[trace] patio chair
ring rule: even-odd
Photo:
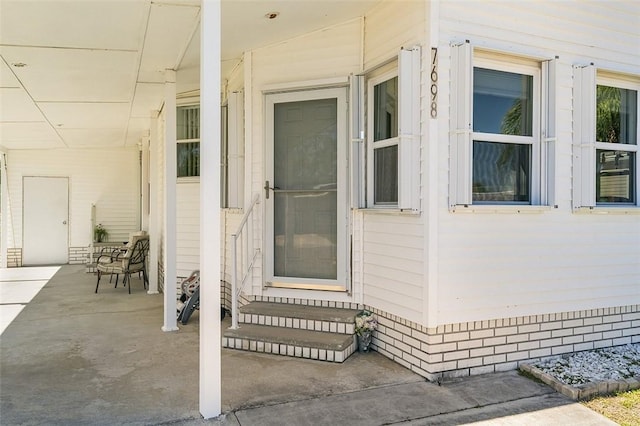
[[[98,292],[101,276],[105,274],[115,275],[124,274],[123,285],[128,285],[131,294],[131,274],[138,273],[142,273],[143,283],[144,288],[148,289],[148,276],[146,272],[146,257],[149,247],[149,237],[145,234],[141,235],[133,235],[130,242],[125,246],[127,251],[115,250],[109,254],[103,254],[98,258],[96,267],[97,271],[97,281],[95,293]],[[117,287],[118,280],[117,277],[115,287]]]

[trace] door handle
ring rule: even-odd
[[[270,195],[269,190],[275,191],[274,190],[280,189],[280,188],[276,186],[272,187],[271,188],[270,183],[267,179],[265,182],[264,190],[265,188],[265,198],[268,200]]]

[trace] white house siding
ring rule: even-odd
[[[245,155],[249,162],[250,189],[245,192],[245,198],[249,200],[256,194],[263,196],[264,176],[264,99],[263,90],[278,84],[295,84],[330,78],[345,78],[360,70],[361,20],[357,19],[280,43],[253,51],[245,54],[245,79],[250,82],[251,87],[245,86],[245,90],[250,90],[251,103],[246,105],[246,122],[249,127],[245,144]],[[253,274],[253,291],[260,291],[263,279],[260,261]],[[256,208],[263,209],[265,203],[261,203]]]
[[[22,178],[26,176],[69,177],[69,244],[72,261],[78,262],[79,251],[87,249],[92,240],[91,217],[91,205],[96,204],[96,223],[102,223],[109,233],[109,241],[127,241],[130,232],[137,230],[139,223],[139,178],[140,168],[137,149],[122,149],[88,150],[63,149],[59,150],[13,150],[8,152],[8,179],[12,213],[10,225],[13,229],[14,240],[13,249],[22,248]],[[17,266],[21,262],[11,262]]]
[[[200,186],[199,182],[178,182],[176,195],[177,199],[176,213],[177,229],[176,245],[177,243],[177,262],[176,269],[178,277],[188,277],[193,270],[200,269],[200,199],[199,194]]]
[[[584,215],[573,213],[571,208],[572,134],[572,65],[594,62],[597,67],[615,71],[640,73],[640,60],[637,53],[640,39],[637,23],[640,18],[639,9],[631,3],[613,2],[600,3],[594,2],[441,2],[440,7],[440,33],[439,140],[448,141],[449,43],[454,40],[470,40],[472,45],[543,59],[559,56],[557,72],[557,136],[556,151],[557,165],[555,182],[557,207],[531,214],[475,213],[449,213],[446,189],[440,191],[439,272],[437,325],[529,315],[623,306],[640,303],[640,249],[640,220],[638,215]],[[448,182],[449,149],[440,149],[439,181]]]
[[[387,313],[420,323],[424,321],[425,309],[424,272],[425,268],[424,235],[425,224],[423,215],[369,212],[365,210],[363,214],[364,225],[363,230],[362,278],[365,304],[375,307]],[[409,47],[418,44],[423,46],[423,66],[429,55],[429,49],[425,44],[427,27],[426,22],[426,2],[418,1],[404,1],[400,2],[385,2],[365,16],[365,37],[364,46],[365,70],[374,67],[398,54],[402,47]],[[355,266],[360,260],[354,251]]]

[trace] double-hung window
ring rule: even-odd
[[[199,105],[190,105],[186,106],[177,106],[177,178],[199,177],[200,173],[200,109]]]
[[[575,160],[573,177],[574,181],[573,203],[575,208],[613,207],[636,206],[640,205],[638,188],[640,179],[637,171],[639,128],[638,130],[640,81],[636,78],[616,75],[597,71],[593,65],[574,66],[574,156]]]
[[[611,80],[601,79],[596,86],[596,124],[595,135],[596,145],[595,195],[597,204],[635,204],[637,200],[636,179],[637,173],[636,169],[638,136],[638,91]]]
[[[402,49],[396,60],[381,66],[366,75],[356,76],[352,79],[352,126],[354,143],[359,144],[366,139],[366,176],[360,174],[364,160],[359,149],[354,149],[352,155],[353,186],[354,190],[353,198],[355,207],[387,208],[418,213],[420,209],[420,97],[421,48],[417,46],[410,49]],[[366,86],[366,118],[362,110],[364,106],[364,87]],[[360,192],[366,185],[366,197]],[[366,138],[364,137],[364,121],[366,121]]]
[[[370,154],[372,158],[370,165],[371,169],[370,176],[374,182],[370,187],[370,198],[375,206],[397,206],[398,200],[398,83],[397,71],[370,80],[368,85],[370,120]]]
[[[450,201],[452,207],[474,205],[535,205],[550,204],[553,193],[554,158],[553,153],[555,110],[551,107],[554,96],[554,61],[538,61],[512,56],[473,50],[469,43],[452,46],[451,97],[451,140]]]

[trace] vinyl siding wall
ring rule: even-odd
[[[572,112],[573,92],[572,65],[594,62],[597,68],[640,74],[638,21],[640,17],[639,9],[630,3],[616,2],[482,2],[441,2],[440,9],[439,55],[440,59],[439,109],[442,113],[439,122],[439,141],[449,141],[448,130],[449,88],[450,42],[468,40],[476,46],[545,60],[558,56],[556,103],[556,207],[524,215],[513,210],[509,213],[453,213],[448,210],[447,192],[441,186],[439,202],[439,277],[437,285],[438,305],[437,325],[519,316],[621,306],[640,303],[640,217],[636,214],[577,214],[572,211],[572,145],[573,131]],[[449,178],[449,149],[439,149],[439,180],[446,183]]]
[[[130,232],[137,230],[139,225],[139,178],[140,168],[137,149],[122,149],[102,150],[9,150],[7,164],[11,215],[10,232],[14,237],[13,244],[9,243],[9,247],[22,247],[22,181],[24,176],[34,176],[69,177],[69,247],[88,247],[92,240],[91,217],[91,205],[96,204],[96,223],[102,223],[109,233],[108,241],[127,241]]]
[[[387,213],[365,210],[356,213],[357,219],[363,221],[362,246],[362,253],[354,253],[354,266],[361,262],[362,284],[364,295],[363,302],[380,310],[418,323],[422,322],[425,314],[424,268],[425,262],[424,239],[425,219],[423,215]],[[393,2],[384,2],[365,17],[364,63],[367,70],[397,55],[402,47],[422,46],[423,64],[428,63],[429,49],[425,46],[426,18],[426,2],[410,1],[401,3]]]

